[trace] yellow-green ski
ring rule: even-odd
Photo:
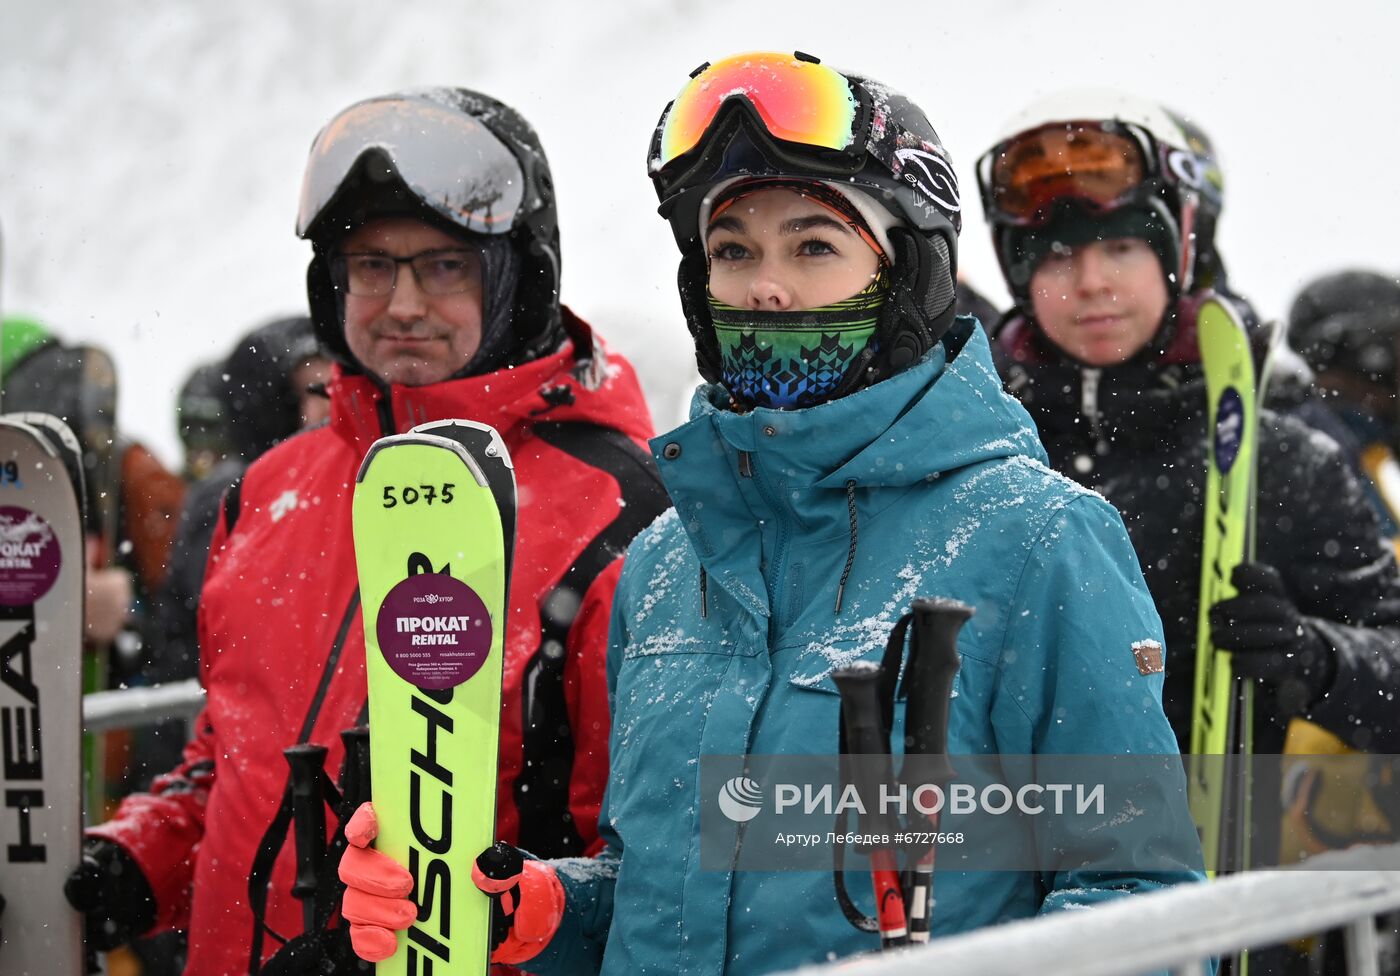
[[[1252,553],[1254,487],[1258,436],[1258,405],[1254,367],[1247,331],[1233,309],[1220,299],[1208,298],[1199,308],[1197,330],[1207,389],[1208,468],[1205,495],[1202,571],[1198,614],[1197,651],[1192,739],[1191,806],[1210,873],[1241,869],[1247,862],[1247,787],[1233,761],[1220,757],[1249,755],[1253,688],[1234,677],[1229,653],[1218,653],[1211,639],[1208,616],[1211,606],[1235,594],[1229,580],[1235,567]]]
[[[354,535],[364,619],[369,700],[372,796],[381,828],[375,847],[404,864],[414,876],[419,918],[400,938],[397,954],[377,967],[380,975],[437,972],[484,974],[488,971],[490,903],[470,882],[473,857],[494,842],[501,679],[514,522],[514,482],[504,444],[491,428],[456,422],[448,427],[380,439],[369,452],[358,475],[353,504]]]

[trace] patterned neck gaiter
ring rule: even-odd
[[[722,382],[736,402],[746,406],[785,409],[806,407],[827,401],[842,384],[858,357],[870,342],[889,289],[887,265],[881,260],[879,271],[866,289],[847,299],[827,306],[795,312],[762,312],[733,307],[709,297],[712,321],[721,357]]]

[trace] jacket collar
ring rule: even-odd
[[[416,387],[387,384],[362,374],[346,372],[338,366],[328,390],[331,402],[330,427],[364,453],[380,437],[404,432],[419,424],[454,418],[469,419],[493,426],[510,440],[509,431],[536,422],[588,422],[614,428],[640,440],[650,435],[650,418],[630,367],[622,360],[612,359],[588,326],[566,309],[572,339],[552,355],[487,374]]]
[[[1017,402],[1002,392],[985,334],[971,317],[961,317],[940,343],[912,368],[848,396],[830,402],[798,410],[756,409],[742,414],[729,410],[723,389],[713,385],[700,386],[692,401],[690,422],[652,443],[662,451],[673,436],[703,431],[717,452],[747,452],[781,475],[782,483],[796,487],[842,489],[850,479],[863,488],[904,487],[977,461],[1020,453],[1044,460],[1033,424]]]
[[[974,463],[1019,455],[1044,462],[1045,458],[1030,417],[1018,403],[1002,391],[985,335],[974,319],[957,320],[946,339],[910,369],[846,397],[810,408],[787,411],[760,409],[741,414],[726,409],[723,390],[703,385],[695,394],[689,423],[650,441],[666,487],[706,572],[752,613],[767,617],[766,585],[759,569],[759,524],[775,518],[809,541],[830,542],[845,553],[850,529],[850,504],[863,498],[868,511],[870,490],[904,489]]]

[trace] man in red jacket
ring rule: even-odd
[[[337,360],[329,423],[293,437],[264,455],[226,495],[201,596],[199,635],[207,703],[180,767],[122,805],[114,819],[90,831],[86,858],[69,885],[70,898],[88,911],[90,940],[106,946],[142,932],[177,926],[190,930],[189,974],[255,973],[282,943],[302,934],[301,904],[291,898],[295,846],[287,840],[285,746],[308,741],[330,747],[326,767],[333,777],[343,758],[339,733],[365,716],[364,646],[351,533],[351,496],[357,468],[375,439],[453,416],[488,423],[500,431],[513,455],[520,504],[506,652],[499,773],[499,837],[547,856],[588,852],[597,842],[596,820],[607,771],[606,629],[622,551],[668,504],[643,443],[653,430],[633,369],[558,301],[559,253],[552,180],[536,133],[512,108],[472,91],[444,88],[358,102],[332,119],[313,144],[302,193],[298,232],[314,244],[307,291],[318,337]]]

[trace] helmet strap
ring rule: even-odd
[[[1179,220],[1180,248],[1180,264],[1178,270],[1178,293],[1182,295],[1189,294],[1194,283],[1194,272],[1196,256],[1196,217],[1199,207],[1199,196],[1194,192],[1182,192]]]

